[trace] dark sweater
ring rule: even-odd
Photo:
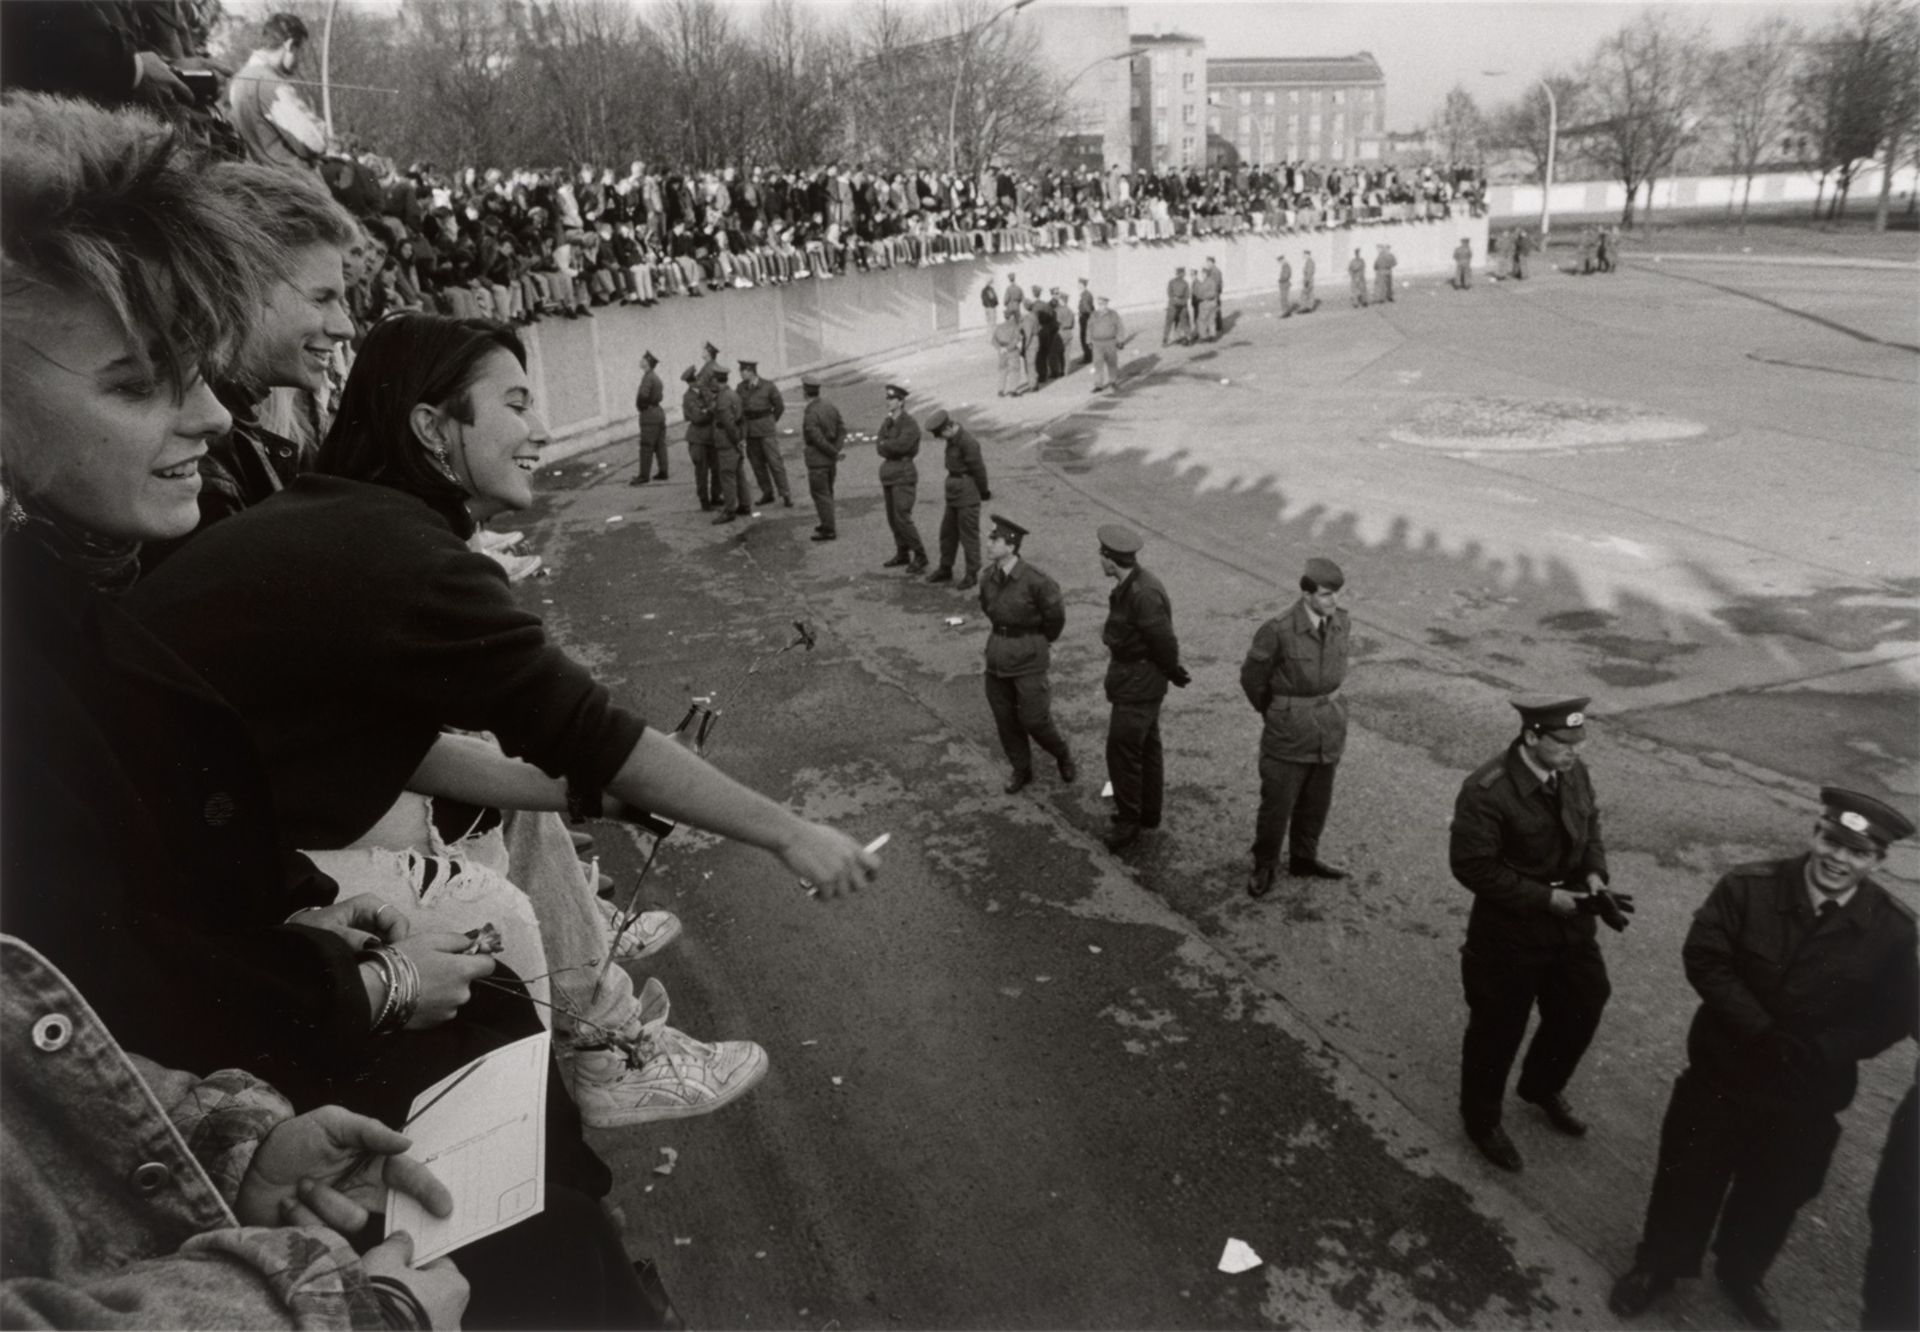
[[[532,762],[590,799],[612,779],[641,737],[643,722],[615,706],[605,688],[546,639],[540,619],[518,607],[498,564],[468,550],[446,521],[421,500],[389,487],[307,474],[277,496],[203,532],[127,596],[127,609],[207,680],[241,714],[264,756],[285,835],[295,848],[336,849],[356,841],[387,812],[444,727],[492,731],[508,753]]]

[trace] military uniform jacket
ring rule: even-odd
[[[1594,938],[1596,918],[1589,915],[1558,916],[1551,911],[1551,887],[1583,892],[1588,873],[1608,876],[1600,819],[1590,777],[1583,762],[1560,776],[1560,797],[1556,803],[1521,755],[1517,738],[1508,749],[1469,774],[1458,793],[1451,827],[1449,856],[1452,873],[1475,897],[1468,924],[1467,945],[1515,960],[1555,952],[1570,943]]]
[[[1282,259],[1278,271],[1278,282],[1280,286],[1285,287],[1291,284],[1293,277],[1293,271],[1288,260]]]
[[[1101,638],[1112,656],[1105,679],[1105,693],[1110,702],[1157,702],[1167,694],[1169,676],[1179,669],[1179,650],[1171,619],[1170,601],[1161,580],[1138,565],[1110,592],[1108,617]]]
[[[1301,270],[1301,277],[1303,288],[1309,290],[1313,287],[1317,269],[1313,257],[1309,255],[1304,258]]]
[[[1217,300],[1222,296],[1223,282],[1218,270],[1206,269],[1193,285],[1193,295],[1196,300]]]
[[[1167,297],[1169,306],[1177,309],[1184,306],[1188,303],[1190,292],[1189,285],[1185,279],[1176,277],[1169,282],[1167,288]]]
[[[719,385],[714,392],[713,424],[718,442],[736,447],[740,446],[743,436],[743,414],[738,394],[729,385]]]
[[[1912,1031],[1920,995],[1916,977],[1916,927],[1912,915],[1872,879],[1865,879],[1834,919],[1818,920],[1806,884],[1807,855],[1740,866],[1722,877],[1695,916],[1681,952],[1687,977],[1703,1001],[1688,1032],[1688,1055],[1693,1065],[1716,1079],[1759,1095],[1838,1111],[1854,1099],[1857,1062],[1877,1056]],[[1823,1058],[1818,1074],[1803,1081],[1789,1077],[1757,1042],[1773,1026],[1811,1042]]]
[[[742,385],[737,394],[745,423],[745,434],[747,439],[773,439],[777,437],[777,421],[784,412],[784,401],[776,385],[771,380],[757,379],[752,385]]]
[[[994,326],[991,337],[993,344],[1002,353],[1017,353],[1023,348],[1024,336],[1018,320],[1004,319]]]
[[[883,460],[879,472],[881,485],[916,483],[918,476],[915,460],[920,447],[921,431],[916,419],[903,409],[897,416],[889,416],[883,420],[876,433],[876,450]]]
[[[842,455],[842,443],[845,433],[844,423],[838,408],[822,397],[808,400],[803,413],[802,428],[804,459],[808,467],[829,467],[837,463]]]
[[[1397,257],[1389,250],[1385,250],[1378,255],[1374,262],[1375,273],[1384,272],[1390,273],[1397,265]]]
[[[990,564],[980,582],[980,604],[992,627],[985,651],[987,674],[1000,677],[1013,677],[1046,671],[1050,665],[1050,644],[1060,636],[1065,622],[1064,600],[1057,582],[1027,562],[1017,558],[1011,571],[1003,573],[998,563]]]
[[[1304,598],[1284,614],[1260,626],[1239,672],[1241,685],[1251,705],[1266,718],[1260,745],[1261,757],[1296,763],[1337,763],[1343,752],[1348,720],[1346,700],[1338,693],[1349,666],[1350,622],[1347,611],[1337,609],[1325,618],[1318,634]]]
[[[636,409],[643,422],[664,423],[665,419],[663,408],[664,388],[660,377],[651,369],[643,374],[636,395]]]
[[[687,438],[690,445],[710,445],[713,441],[714,399],[709,387],[704,382],[696,380],[683,394],[683,416],[687,424]]]
[[[1453,258],[1456,264],[1470,264],[1472,255],[1470,245],[1463,243],[1453,251]]]
[[[1110,308],[1105,311],[1096,311],[1088,317],[1087,328],[1087,336],[1090,342],[1117,344],[1124,335],[1124,324],[1118,312]]]
[[[951,437],[946,440],[944,460],[947,475],[945,480],[944,499],[949,506],[977,505],[990,497],[987,469],[978,443],[964,427],[956,426]]]

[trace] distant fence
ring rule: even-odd
[[[1651,205],[1655,217],[1667,210],[1727,209],[1729,202],[1736,213],[1747,188],[1744,176],[1718,176],[1662,178],[1655,183]],[[1753,177],[1751,206],[1770,210],[1779,205],[1801,204],[1810,212],[1817,197],[1831,198],[1836,190],[1832,175],[1827,178],[1823,195],[1817,172],[1771,172]],[[1553,215],[1620,215],[1627,199],[1619,181],[1594,180],[1556,183],[1552,188],[1551,203]],[[1491,186],[1487,192],[1490,217],[1499,222],[1517,222],[1539,217],[1542,189],[1538,184]],[[1850,190],[1850,211],[1871,205],[1881,191],[1881,168],[1869,167],[1857,174]],[[1913,166],[1895,169],[1892,193],[1897,207],[1904,207],[1920,175]],[[1649,208],[1646,188],[1639,189],[1635,217]]]
[[[964,259],[718,292],[704,297],[673,297],[651,307],[602,307],[588,320],[545,319],[523,331],[536,392],[556,441],[548,453],[558,456],[637,433],[633,400],[642,352],[652,350],[668,383],[668,416],[677,418],[681,372],[711,340],[730,364],[742,356],[758,358],[763,375],[778,378],[841,363],[902,352],[969,332],[984,338],[989,323],[979,293],[990,280],[1000,292],[1015,273],[1023,285],[1077,292],[1080,277],[1122,309],[1161,308],[1175,266],[1195,271],[1209,256],[1218,262],[1229,298],[1275,290],[1278,257],[1285,253],[1298,273],[1305,252],[1312,252],[1324,286],[1341,285],[1352,250],[1362,248],[1370,262],[1378,243],[1393,245],[1402,278],[1451,272],[1453,248],[1466,237],[1479,264],[1486,251],[1487,219],[1460,214],[1441,220],[1360,219],[1346,225],[1297,223],[1294,229],[1098,245]],[[982,353],[982,376],[990,375],[990,355]]]

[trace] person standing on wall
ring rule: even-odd
[[[656,371],[659,359],[649,350],[642,353],[643,371],[636,394],[639,434],[639,469],[628,485],[637,486],[647,484],[651,479],[668,480],[668,472],[665,435],[666,420],[663,408],[664,386]]]
[[[1268,621],[1257,632],[1241,668],[1240,682],[1247,699],[1264,720],[1258,762],[1261,796],[1247,893],[1258,900],[1272,889],[1282,845],[1290,840],[1289,872],[1298,877],[1343,880],[1347,873],[1319,859],[1319,840],[1330,810],[1336,770],[1344,751],[1348,720],[1347,705],[1339,693],[1348,670],[1351,636],[1349,614],[1337,605],[1345,574],[1334,561],[1316,556],[1308,560],[1299,583],[1301,596],[1286,613]]]
[[[939,532],[939,564],[927,581],[931,583],[952,583],[956,550],[965,556],[965,575],[957,586],[962,591],[976,586],[981,564],[979,531],[980,503],[991,498],[987,473],[980,447],[970,433],[943,409],[936,409],[928,418],[925,429],[945,442],[944,459],[945,473],[943,514]]]
[[[683,395],[682,409],[686,427],[686,443],[695,478],[697,494],[703,513],[721,504],[721,491],[714,450],[713,400],[709,381],[703,378],[695,367],[689,366],[681,376],[687,387]]]
[[[802,421],[803,446],[810,493],[819,521],[810,540],[821,542],[834,540],[837,536],[834,494],[838,463],[844,455],[845,426],[841,414],[835,405],[821,396],[822,383],[815,375],[805,375],[801,381],[806,401]]]
[[[779,451],[777,424],[785,409],[784,401],[775,383],[759,377],[756,360],[742,358],[740,362],[742,381],[739,396],[744,424],[746,456],[759,487],[757,503],[772,504],[776,493],[784,507],[793,507],[786,465]]]
[[[999,515],[993,515],[986,546],[989,565],[980,585],[980,605],[991,626],[985,652],[985,691],[1001,745],[1013,770],[1004,791],[1015,795],[1032,781],[1032,745],[1036,744],[1055,759],[1062,782],[1073,783],[1078,773],[1068,745],[1050,714],[1050,645],[1059,638],[1065,623],[1064,602],[1057,582],[1020,556],[1027,529]]]
[[[895,555],[881,567],[905,567],[909,575],[925,571],[929,560],[912,516],[917,487],[917,466],[915,460],[920,447],[921,431],[918,422],[904,407],[910,390],[903,380],[886,384],[887,413],[876,433],[876,450],[882,460],[879,475],[889,527],[896,545]]]
[[[1164,766],[1158,719],[1169,683],[1184,688],[1192,678],[1179,661],[1179,645],[1173,629],[1170,602],[1163,583],[1137,562],[1143,539],[1124,525],[1108,524],[1097,530],[1102,571],[1115,582],[1101,639],[1111,655],[1104,688],[1111,707],[1106,754],[1115,807],[1112,825],[1104,840],[1110,850],[1121,850],[1139,841],[1143,831],[1159,828],[1163,812]]]

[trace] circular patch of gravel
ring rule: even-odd
[[[1525,399],[1490,397],[1439,398],[1423,405],[1411,420],[1389,432],[1396,442],[1445,451],[1498,452],[1570,450],[1599,446],[1670,441],[1700,436],[1707,431],[1704,424],[1617,403],[1579,399]]]

